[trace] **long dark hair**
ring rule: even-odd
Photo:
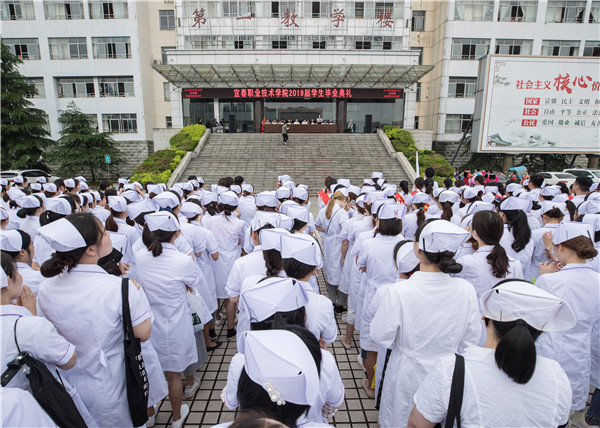
[[[21,250],[26,250],[29,255],[29,247],[31,243],[32,242],[31,237],[27,232],[21,230],[17,230],[17,231],[21,236],[22,243],[21,246],[20,250],[13,252],[2,250],[2,252],[7,254],[10,255],[15,260]]]
[[[447,202],[443,202],[439,203],[442,205],[442,210],[441,219],[444,220],[450,221],[454,214],[453,209],[453,203],[446,201]]]
[[[435,253],[424,251],[424,253],[429,262],[437,265],[441,272],[451,274],[460,273],[462,270],[462,265],[456,262],[454,252],[446,251]],[[438,221],[441,219],[430,219],[417,228],[415,235],[415,242],[419,242],[420,236],[422,232],[426,225],[434,221]]]
[[[278,276],[280,272],[283,268],[282,264],[282,260],[280,251],[273,249],[263,250],[263,257],[265,262],[266,270],[266,275],[269,277],[274,277]]]
[[[150,231],[147,224],[144,227],[142,234],[142,241],[150,252],[152,253],[153,257],[157,257],[162,254],[163,248],[161,243],[169,243],[176,231],[161,231],[163,230]]]
[[[488,263],[492,268],[493,275],[497,278],[504,278],[509,271],[509,260],[505,250],[500,244],[500,240],[504,230],[503,222],[499,215],[493,211],[479,211],[473,217],[472,228],[483,242],[488,245],[493,245],[494,248],[486,258]]]
[[[85,242],[85,246],[74,250],[63,252],[54,252],[49,260],[45,261],[42,265],[40,270],[43,277],[50,278],[59,275],[66,267],[68,272],[77,265],[79,261],[85,253],[87,248],[100,242],[102,238],[104,230],[99,220],[92,213],[75,213],[65,217],[67,220],[72,223],[83,238]]]
[[[519,252],[525,248],[531,239],[531,230],[528,221],[527,216],[523,210],[503,210],[501,202],[500,209],[506,216],[508,223],[508,230],[513,233],[514,241],[511,246],[514,251]]]
[[[293,258],[286,258],[281,261],[286,274],[288,278],[300,279],[304,278],[308,275],[314,271],[315,267],[304,263],[297,260]]]

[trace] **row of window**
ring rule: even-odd
[[[487,54],[489,50],[490,39],[458,38],[452,39],[451,59],[456,60],[475,60]],[[579,51],[580,41],[558,40],[542,40],[541,55],[546,56],[579,56]],[[516,55],[532,55],[533,40],[509,39],[496,39],[495,54]],[[583,56],[600,56],[600,41],[586,41],[584,47]]]
[[[106,77],[64,77],[56,78],[57,92],[58,98],[94,98],[97,94],[101,97],[134,97],[134,93],[133,76],[108,76]],[[30,83],[34,85],[38,91],[37,98],[45,98],[45,87],[43,78],[30,78]]]
[[[50,58],[54,60],[69,59],[88,59],[88,45],[85,37],[70,37],[68,38],[48,38]],[[92,45],[93,57],[97,59],[122,59],[131,58],[131,46],[129,37],[92,37]],[[37,38],[6,38],[2,40],[12,53],[24,60],[37,60],[41,59],[39,47],[39,43]]]
[[[50,20],[70,20],[85,19],[84,12],[84,8],[82,0],[44,0],[44,11],[45,19]],[[124,19],[128,18],[128,7],[127,0],[89,0],[89,19]],[[35,20],[34,4],[33,0],[2,0],[0,4],[0,18],[3,20]]]

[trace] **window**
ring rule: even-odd
[[[324,41],[313,41],[312,44],[313,49],[325,49],[326,47],[326,42]]]
[[[332,2],[322,1],[313,1],[305,3],[305,16],[310,16],[313,18],[329,18],[334,8],[334,4]]]
[[[425,31],[425,18],[426,12],[424,11],[415,10],[412,14],[412,19],[411,30],[414,31]]]
[[[67,1],[53,1],[45,0],[44,5],[45,18],[48,20],[75,19],[84,19],[83,8],[82,2],[77,0]]]
[[[586,41],[585,45],[584,50],[583,56],[590,56],[599,57],[600,55],[600,41]]]
[[[171,91],[169,82],[163,82],[163,97],[164,101],[171,101],[171,95],[170,91]]]
[[[353,39],[355,39],[354,46],[355,49],[366,50],[371,49],[372,37],[370,36],[358,36]]]
[[[95,96],[94,82],[92,78],[57,78],[58,96],[60,98],[91,98]]]
[[[462,60],[476,60],[488,53],[489,43],[489,39],[452,39],[452,46],[451,59]]]
[[[93,19],[124,19],[128,18],[128,6],[126,0],[121,1],[117,0],[107,1],[98,1],[94,0],[89,2],[90,18]]]
[[[172,116],[166,116],[165,119],[166,128],[172,128]]]
[[[88,118],[90,119],[91,125],[94,129],[94,130],[97,134],[99,131],[98,119],[97,114],[87,114]]]
[[[461,21],[491,21],[493,15],[494,1],[456,0],[455,7],[454,20]]]
[[[185,49],[217,49],[217,36],[190,35],[192,36],[184,36],[184,43]]]
[[[423,47],[410,47],[410,50],[419,53],[418,64],[418,65],[422,65],[423,53]]]
[[[473,98],[474,96],[476,86],[477,78],[463,77],[450,77],[449,79],[448,98]]]
[[[105,132],[122,133],[137,133],[137,118],[136,114],[102,114],[103,128]]]
[[[88,58],[86,40],[85,36],[80,38],[48,38],[51,59],[55,60],[64,59],[84,59]]]
[[[501,0],[500,2],[498,14],[498,21],[507,22],[535,22],[537,13],[537,1],[529,1]]]
[[[271,1],[271,18],[278,18],[286,13],[286,9],[290,11],[290,13],[294,12],[298,15],[300,15],[300,11],[297,7],[295,1]]]
[[[288,46],[287,41],[288,40],[273,40],[272,43],[272,49],[287,49]]]
[[[29,78],[29,83],[35,87],[37,91],[37,94],[31,96],[27,96],[27,98],[46,98],[44,80],[43,78]]]
[[[32,0],[2,0],[1,5],[0,14],[1,20],[34,20],[35,16],[33,2]]]
[[[589,18],[588,21],[590,23],[600,23],[600,1],[592,1]]]
[[[496,54],[511,55],[531,55],[533,42],[532,40],[503,39],[497,39],[495,52]]]
[[[445,133],[464,133],[468,126],[468,125],[472,118],[472,114],[448,114],[446,116]]]
[[[580,41],[543,40],[542,43],[541,55],[550,56],[578,56]]]
[[[38,39],[36,38],[23,38],[15,39],[11,38],[3,39],[4,44],[9,48],[10,52],[18,57],[23,60],[39,60],[40,58]]]
[[[167,64],[167,56],[166,51],[169,50],[176,49],[176,47],[174,46],[164,46],[162,47],[161,48],[161,52],[162,64]]]
[[[354,5],[354,17],[357,18],[364,18],[364,9],[365,5],[364,2],[355,2]]]
[[[130,39],[129,37],[93,37],[92,42],[94,57],[100,59],[116,59],[131,58]]]
[[[108,77],[103,77],[99,78],[99,85],[100,97],[133,97],[134,95],[133,77],[129,76],[110,76]]]
[[[547,7],[546,18],[545,23],[582,23],[586,4],[586,1],[549,1]]]
[[[419,129],[419,116],[415,116],[414,119],[414,129],[417,130]]]
[[[394,3],[392,2],[376,2],[375,5],[375,16],[376,18],[382,16],[388,15],[392,16]]]
[[[230,1],[228,2],[223,2],[223,17],[255,17],[255,1]]]
[[[421,100],[421,82],[417,82],[416,87],[416,102],[420,102]]]
[[[175,10],[159,10],[159,20],[160,30],[175,30]]]
[[[254,49],[255,47],[255,37],[253,36],[248,35],[246,36],[233,36],[233,45],[234,49]]]

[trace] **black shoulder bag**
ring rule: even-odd
[[[127,395],[128,403],[133,426],[138,427],[144,425],[148,419],[147,413],[149,385],[141,350],[141,342],[134,335],[130,312],[128,294],[129,282],[129,278],[123,278],[122,285],[122,304],[124,335],[124,342]]]
[[[464,356],[455,353],[456,358],[453,375],[447,414],[446,416],[444,428],[453,428],[455,419],[457,428],[461,428],[460,412],[463,400],[464,384],[465,369]],[[440,428],[442,427],[441,423],[436,424],[436,428]]]
[[[45,363],[32,356],[29,352],[21,351],[17,339],[16,329],[19,318],[15,321],[14,328],[15,343],[19,354],[15,359],[7,364],[8,369],[2,374],[1,381],[2,388],[7,386],[12,379],[18,372],[24,368],[27,377],[29,381],[32,394],[41,407],[56,424],[62,428],[73,428],[86,427],[86,424],[69,393],[66,390],[62,382],[59,382],[50,371]],[[56,372],[60,380],[60,375],[57,369]]]

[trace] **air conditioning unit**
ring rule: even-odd
[[[153,65],[160,65],[161,63],[162,62],[156,59],[153,60]]]

